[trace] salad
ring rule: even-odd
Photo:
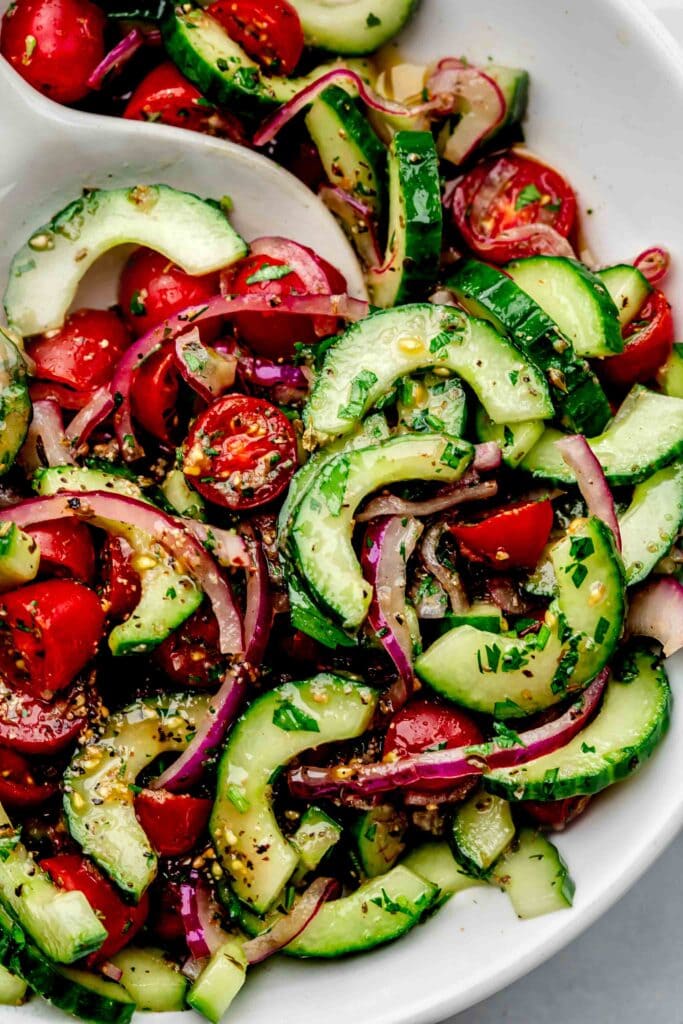
[[[521,146],[528,77],[522,70],[446,57],[431,66],[374,64],[369,54],[401,30],[415,4],[382,0],[221,3],[102,11],[84,0],[18,1],[3,19],[2,53],[24,38],[18,71],[58,101],[81,102],[90,88],[119,89],[161,36],[168,56],[135,90],[126,112],[175,123],[237,135],[290,166],[318,168],[309,180],[345,227],[365,270],[370,301],[350,295],[342,274],[296,240],[267,236],[245,242],[230,225],[230,197],[207,199],[161,184],[89,190],[32,232],[11,263],[0,349],[0,1004],[17,1005],[34,993],[86,1022],[125,1024],[136,1010],[194,1010],[215,1023],[227,1013],[252,967],[270,956],[333,958],[366,951],[406,934],[462,889],[483,885],[501,888],[522,920],[568,908],[575,891],[569,869],[549,836],[601,802],[595,795],[634,773],[665,736],[672,701],[663,660],[683,646],[680,532],[683,522],[683,358],[662,284],[670,257],[658,246],[616,266],[601,267],[581,241],[575,192],[564,176]],[[130,245],[111,309],[76,308],[79,283],[95,259],[124,242]],[[138,20],[102,64],[104,35],[123,14]],[[41,42],[52,29],[75,59],[56,62]],[[80,9],[79,33],[60,34],[58,17]]]

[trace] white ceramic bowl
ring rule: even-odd
[[[527,67],[533,76],[527,132],[530,147],[564,171],[577,189],[590,246],[602,262],[627,260],[653,242],[669,246],[679,267],[683,258],[680,171],[683,154],[683,74],[680,51],[637,0],[455,0],[425,0],[419,16],[399,44],[404,55],[426,59],[451,54]],[[670,734],[653,759],[633,779],[598,798],[585,816],[557,841],[577,883],[574,909],[528,922],[517,922],[505,897],[493,890],[476,889],[457,896],[435,917],[396,944],[367,955],[333,963],[274,961],[254,971],[228,1017],[244,1024],[348,1024],[349,1020],[377,1024],[428,1024],[470,1006],[535,967],[586,928],[633,884],[673,837],[683,821],[683,718],[675,709]],[[9,154],[0,153],[0,202],[4,237],[15,243],[29,225],[54,208],[54,193],[63,194],[72,175],[76,186],[108,166],[119,182],[150,164],[156,173],[165,152],[169,161],[164,178],[191,189],[212,175],[194,143],[172,130],[158,130],[158,142],[140,134],[141,160],[120,166],[113,142],[105,144],[106,160],[97,151],[97,128],[92,118],[82,119],[52,108],[56,116],[80,123],[81,151],[56,158],[53,139],[50,166],[13,164],[21,170],[21,181],[12,185],[1,171]],[[59,1018],[36,1000],[19,1011],[3,1011],[2,1020],[42,1024]],[[675,690],[683,678],[683,658],[668,666]],[[682,279],[679,270],[666,286],[674,300]],[[164,1014],[160,1024],[179,1024],[188,1017]],[[273,233],[273,223],[267,220],[250,233]],[[2,96],[0,119],[6,115],[6,97]],[[220,160],[220,145],[213,144],[214,160]],[[8,240],[1,258],[6,265]]]

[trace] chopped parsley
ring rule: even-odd
[[[338,411],[339,417],[350,420],[355,420],[360,418],[365,410],[368,395],[373,386],[379,381],[376,374],[369,370],[363,370],[351,382],[350,394],[348,403],[340,407]]]
[[[498,747],[506,749],[515,746],[525,746],[520,736],[516,731],[509,728],[502,722],[494,721],[493,726]]]
[[[525,716],[527,713],[519,704],[509,699],[503,701],[495,702],[494,707],[494,714],[495,718],[503,718]]]
[[[131,296],[129,307],[131,314],[135,316],[145,316],[147,312],[145,304],[141,297],[141,293],[139,290],[135,290]]]
[[[281,279],[293,272],[292,268],[286,264],[278,265],[264,264],[245,280],[248,285]]]
[[[226,795],[227,797],[239,813],[246,813],[250,808],[250,802],[238,785],[230,784],[226,790]]]
[[[389,896],[385,888],[381,889],[381,896],[371,899],[370,902],[391,914],[401,913],[410,916],[409,911],[407,910]]]
[[[586,753],[596,753],[596,747],[590,745],[585,742],[582,742],[581,747],[581,752]]]
[[[299,731],[319,732],[320,730],[317,720],[289,700],[284,699],[274,711],[272,720],[274,725],[286,732]]]
[[[381,19],[374,14],[375,13],[370,12],[367,17],[366,24],[368,28],[372,28],[377,27],[381,25]]]
[[[446,445],[439,461],[443,464],[448,466],[453,469],[457,469],[460,465],[462,461],[462,453],[453,442],[448,442]]]
[[[594,636],[596,643],[601,644],[603,643],[609,629],[609,620],[601,616],[599,619],[595,629]]]
[[[515,202],[515,210],[520,210],[540,200],[543,197],[536,185],[532,183],[524,187],[519,193]]]
[[[348,458],[342,457],[335,460],[323,470],[318,488],[321,495],[324,499],[330,513],[334,516],[338,516],[343,506],[350,466]]]

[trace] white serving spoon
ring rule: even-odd
[[[63,107],[36,92],[0,57],[0,292],[5,282],[11,257],[30,234],[81,192],[84,187],[109,188],[161,182],[209,198],[231,197],[235,208],[230,221],[247,241],[262,235],[280,235],[310,246],[346,275],[351,295],[366,297],[362,273],[345,236],[327,209],[300,181],[264,157],[232,143],[204,136],[192,131],[85,113]],[[115,301],[116,269],[125,255],[119,248],[106,255],[89,271],[79,290],[77,305],[104,306]]]

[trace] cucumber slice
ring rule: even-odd
[[[389,872],[370,880],[349,896],[325,903],[303,932],[282,951],[288,955],[296,957],[334,958],[351,953],[364,951],[396,939],[415,926],[436,903],[439,896],[438,887],[402,865],[398,865]]]
[[[361,625],[367,614],[373,589],[364,578],[352,542],[355,511],[363,498],[382,487],[405,480],[437,481],[446,484],[458,480],[471,461],[473,450],[471,445],[445,435],[405,434],[372,447],[339,455],[323,468],[304,497],[295,514],[291,534],[293,548],[298,566],[310,589],[342,622],[345,627],[354,629]]]
[[[427,432],[446,433],[452,436],[460,437],[464,435],[467,419],[467,399],[461,383],[456,377],[443,377],[430,372],[422,378],[409,378],[401,382],[398,391],[397,411],[399,432]]]
[[[356,646],[356,640],[322,613],[303,588],[303,583],[299,580],[298,576],[292,575],[288,584],[288,596],[290,607],[290,619],[293,628],[300,630],[328,648],[333,649]]]
[[[231,731],[219,765],[217,795],[210,824],[214,844],[237,897],[259,913],[267,911],[277,898],[296,868],[299,860],[298,853],[281,832],[272,807],[272,780],[275,772],[305,750],[327,743],[354,738],[366,731],[374,711],[377,696],[368,687],[338,676],[322,674],[305,681],[285,684],[265,694],[252,703]]]
[[[601,435],[589,439],[589,444],[601,465],[609,483],[616,485],[638,483],[678,458],[683,452],[683,400],[659,394],[639,385],[635,385],[624,400],[616,416]],[[575,483],[575,476],[566,464],[554,442],[564,436],[558,431],[549,427],[539,441],[521,463],[521,467],[536,477],[560,483]]]
[[[244,984],[246,977],[247,964],[240,941],[236,939],[231,939],[216,951],[190,990],[187,1001],[190,1006],[214,1024],[218,1023],[227,1011]]]
[[[508,894],[514,910],[521,919],[529,919],[572,906],[575,887],[567,866],[557,848],[544,836],[525,827],[494,867],[492,881]]]
[[[508,800],[485,793],[476,793],[463,804],[455,813],[452,821],[450,834],[451,846],[454,858],[466,873],[477,878],[486,878],[491,868],[516,835]]]
[[[502,636],[466,625],[457,627],[439,638],[416,661],[415,668],[419,677],[440,694],[464,706],[502,718],[522,717],[552,705],[584,687],[608,663],[621,633],[625,614],[623,571],[611,532],[600,520],[593,518],[573,522],[570,533],[552,548],[551,556],[558,585],[558,600],[546,613],[545,630],[527,637]]]
[[[217,204],[202,200],[194,195],[159,184],[112,190],[93,190],[70,204],[45,225],[38,229],[14,257],[4,300],[8,323],[25,336],[41,333],[61,326],[81,280],[96,259],[115,246],[130,243],[152,247],[191,275],[205,274],[231,264],[246,254],[246,244],[234,230]]]
[[[161,485],[161,492],[175,513],[183,517],[191,518],[202,522],[206,522],[206,508],[203,497],[189,486],[183,472],[177,469],[172,469],[167,475]]]
[[[550,419],[554,413],[543,374],[488,324],[451,307],[421,303],[375,313],[347,329],[328,350],[304,412],[308,441],[324,445],[338,436],[348,434],[369,409],[390,392],[396,381],[424,369],[442,367],[462,378],[474,391],[490,417],[497,423],[517,423],[531,419]]]
[[[472,603],[468,611],[461,613],[447,613],[442,619],[436,620],[434,624],[438,631],[438,635],[442,635],[459,626],[468,625],[474,628],[498,634],[503,631],[503,627],[507,628],[500,609],[494,605],[484,601]]]
[[[338,86],[330,86],[322,92],[312,105],[305,119],[306,125],[317,149],[326,174],[330,183],[357,197],[374,211],[375,216],[380,217],[383,205],[384,181],[386,162],[386,150],[348,93]]]
[[[661,389],[665,395],[681,399],[683,399],[683,344],[674,344],[672,351],[665,365],[659,372],[657,376],[657,381]]]
[[[514,261],[505,267],[515,283],[539,305],[557,325],[561,332],[572,341],[577,355],[587,357],[608,356],[624,350],[617,308],[602,280],[577,261],[563,257],[535,256]]]
[[[342,827],[317,806],[311,806],[306,810],[296,831],[291,838],[292,843],[299,855],[299,866],[297,873],[300,879],[307,873],[315,870],[331,850],[340,840],[342,833]]]
[[[568,744],[557,751],[520,766],[489,772],[484,779],[485,789],[511,800],[555,800],[596,793],[631,774],[651,755],[665,734],[669,721],[671,694],[665,671],[659,659],[644,649],[632,647],[627,650],[621,669],[615,669],[609,684],[601,710],[593,721]]]
[[[502,122],[488,134],[487,140],[491,139],[513,124],[521,122],[526,115],[529,87],[529,73],[523,69],[493,64],[487,64],[484,69],[486,74],[496,82],[503,94],[506,106],[505,116]]]
[[[112,958],[112,962],[122,971],[121,983],[135,1002],[137,1009],[145,1011],[163,1012],[184,1010],[188,981],[181,973],[179,967],[169,959],[163,950],[151,947],[127,947]]]
[[[618,519],[622,540],[622,556],[625,567],[627,583],[632,586],[646,578],[658,562],[670,549],[683,526],[683,464],[678,462],[661,470],[635,487],[629,509]]]
[[[31,416],[31,404],[28,392],[25,363],[19,350],[5,330],[0,325],[0,476],[6,473],[13,464],[26,436]]]
[[[452,896],[465,889],[484,884],[481,880],[464,873],[454,857],[447,843],[443,841],[431,841],[421,845],[409,853],[402,861],[402,865],[434,884],[439,890],[439,906]]]
[[[5,1006],[17,1006],[21,1005],[25,1002],[28,987],[26,982],[15,974],[11,973],[6,967],[0,967],[0,1005]]]
[[[490,321],[499,332],[509,334],[513,341],[546,375],[552,400],[561,420],[568,428],[591,436],[600,433],[610,418],[610,406],[596,376],[586,361],[575,354],[572,344],[560,331],[552,318],[531,296],[499,269],[473,259],[461,261],[446,285],[456,296],[460,304],[473,315]]]
[[[482,442],[493,441],[501,448],[502,456],[504,463],[514,469],[522,462],[542,436],[545,426],[542,420],[531,420],[514,424],[497,424],[492,421],[482,406],[478,407],[476,415],[475,427],[478,439]]]
[[[642,273],[633,266],[622,264],[600,270],[596,275],[601,279],[608,291],[618,311],[620,325],[622,329],[634,320],[653,288]]]
[[[36,542],[31,536],[9,521],[0,522],[0,590],[12,589],[35,579],[38,572],[40,561],[40,551]]]
[[[209,698],[204,694],[166,694],[136,702],[109,718],[103,732],[98,739],[76,753],[64,774],[64,807],[71,836],[113,882],[137,902],[156,875],[157,857],[135,815],[133,788],[138,774],[161,754],[167,752],[181,753],[186,747],[206,712]]]
[[[379,805],[364,813],[355,822],[353,828],[359,860],[366,877],[372,878],[382,875],[393,868],[405,849],[404,837],[408,827],[407,817],[391,805]]]
[[[342,4],[332,0],[292,0],[292,4],[298,11],[307,44],[337,54],[369,54],[397,35],[407,23],[417,7],[419,0],[347,0]]]
[[[443,215],[438,157],[431,131],[396,131],[390,143],[388,161],[389,195],[388,242],[382,267],[368,269],[367,282],[374,306],[388,308],[418,296],[437,279],[440,261]]]

